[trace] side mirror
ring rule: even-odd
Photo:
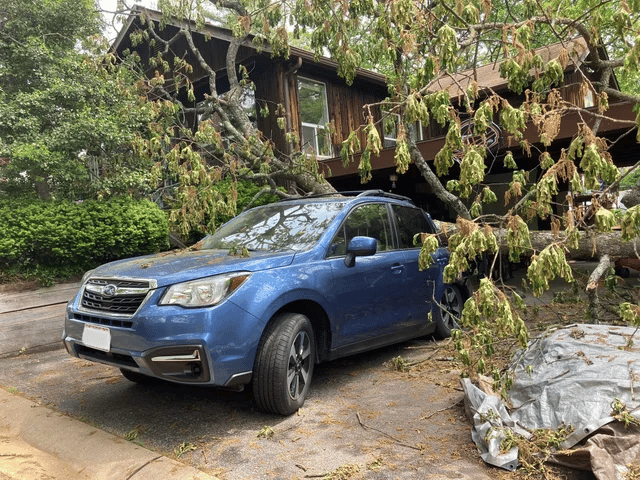
[[[377,241],[375,238],[362,236],[356,236],[351,239],[347,248],[347,252],[344,260],[345,264],[348,268],[355,266],[355,258],[359,256],[373,256],[377,251]]]

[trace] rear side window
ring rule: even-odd
[[[419,241],[417,246],[413,244],[413,237],[418,233],[434,233],[433,229],[422,210],[415,208],[397,205],[392,205],[392,209],[394,213],[398,227],[398,231],[399,249],[419,248]]]
[[[367,204],[355,208],[349,215],[333,239],[330,256],[341,256],[346,255],[346,247],[354,236],[361,236],[374,237],[378,242],[377,252],[385,251],[393,249],[393,242],[391,226],[387,212],[386,204]]]

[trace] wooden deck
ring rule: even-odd
[[[16,355],[26,351],[61,348],[65,306],[79,288],[79,282],[60,284],[49,288],[33,289],[17,289],[17,291],[0,293],[0,356]]]

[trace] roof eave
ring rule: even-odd
[[[149,9],[139,5],[134,5],[129,16],[112,45],[110,51],[117,52],[129,34],[134,22],[138,17],[140,13],[144,13],[147,18],[152,21],[159,22],[162,18],[162,13],[158,11]],[[186,20],[173,19],[172,24],[181,28],[188,27],[195,31],[201,35],[209,35],[214,38],[226,41],[231,41],[233,37],[233,33],[227,29],[210,24],[205,24],[204,27],[196,31],[194,22]],[[296,47],[289,47],[289,57],[297,57],[337,73],[338,67],[338,62],[325,56],[317,56],[312,52]],[[356,79],[378,84],[382,86],[386,86],[386,77],[376,72],[360,68],[356,69]],[[253,45],[253,39],[256,37],[252,34],[243,45],[254,50],[257,54],[264,55],[272,52],[268,45],[259,50]]]

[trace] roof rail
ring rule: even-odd
[[[308,199],[328,197],[337,196],[342,196],[350,192],[331,192],[329,193],[321,193],[306,195],[300,195],[287,197],[278,199],[278,202],[282,202],[292,200]]]
[[[359,197],[374,196],[390,198],[410,202],[408,203],[414,204],[413,200],[408,197],[403,196],[391,193],[378,189],[373,189],[371,190],[344,191],[314,194],[296,197],[292,197],[280,199],[279,201],[285,201],[290,200],[319,198],[335,196],[352,196]]]
[[[356,197],[369,196],[377,196],[396,199],[405,201],[409,202],[413,204],[415,202],[408,197],[388,192],[378,189],[368,190],[360,192]]]

